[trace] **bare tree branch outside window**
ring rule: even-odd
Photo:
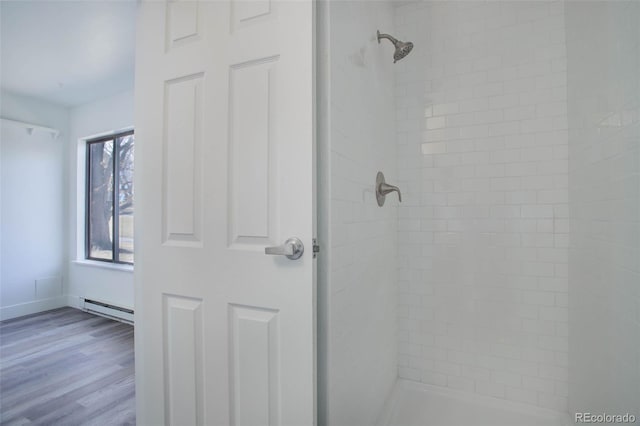
[[[87,142],[87,180],[86,257],[90,259],[121,263],[133,263],[133,223],[134,189],[133,175],[134,171],[134,136],[133,131],[93,140]]]

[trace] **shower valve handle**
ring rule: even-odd
[[[402,197],[400,189],[397,186],[386,184],[384,175],[382,172],[378,172],[376,179],[375,192],[378,205],[381,207],[383,206],[385,201],[386,195],[392,192],[397,192],[398,196],[399,202],[402,202]]]
[[[402,202],[402,197],[400,189],[396,186],[390,185],[385,183],[381,183],[378,188],[379,193],[386,196],[388,194],[392,192],[397,192],[398,196],[399,202]]]

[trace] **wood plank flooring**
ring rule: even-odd
[[[132,326],[70,308],[62,308],[33,315],[0,322],[0,425],[99,425],[135,425],[134,350]]]

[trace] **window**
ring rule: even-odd
[[[134,192],[133,174],[134,168],[134,135],[133,130],[118,134],[87,141],[87,177],[86,232],[85,254],[87,259],[119,263],[133,264],[133,226]]]

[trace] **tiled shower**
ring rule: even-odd
[[[395,2],[333,1],[319,3],[319,125],[320,238],[328,243],[330,253],[319,264],[320,341],[319,414],[320,424],[374,424],[393,398],[397,378],[430,387],[570,414],[586,411],[640,415],[640,4],[636,2],[526,1],[411,1]],[[374,183],[377,170],[403,191],[403,203],[392,197],[381,209],[375,204]],[[375,41],[377,29],[415,44],[409,56],[393,64],[393,46]]]
[[[407,190],[406,202],[398,206],[398,307],[399,377],[562,410],[567,409],[567,303],[569,214],[568,209],[568,154],[566,60],[563,3],[482,2],[434,2],[403,6],[396,11],[396,31],[421,46],[413,59],[397,64],[395,76],[399,185]]]

